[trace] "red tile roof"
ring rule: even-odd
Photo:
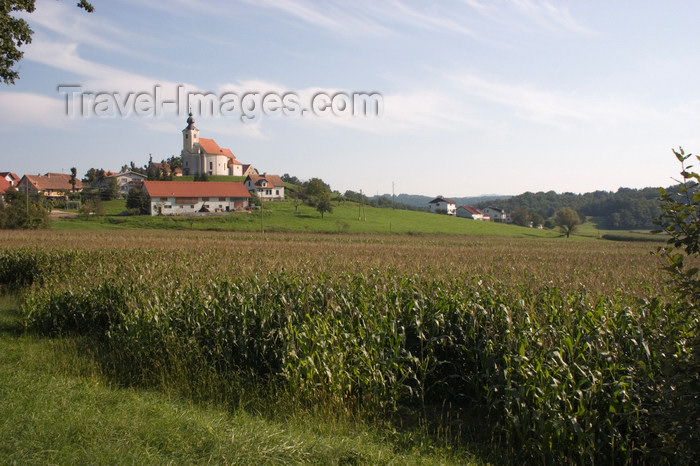
[[[242,164],[236,160],[235,155],[227,148],[222,148],[212,139],[204,138],[200,138],[199,141],[200,146],[206,154],[223,155],[230,158],[229,164]]]
[[[0,178],[4,178],[6,179],[8,175],[12,180],[13,184],[15,185],[20,181],[20,177],[16,174],[11,172],[0,172]]]
[[[143,183],[148,193],[152,197],[226,197],[249,198],[250,195],[242,182],[205,182],[183,181],[144,181]]]
[[[267,181],[268,185],[272,185],[269,187],[284,187],[284,183],[278,175],[269,175],[267,174],[263,175],[253,174],[247,175],[255,185],[259,185],[263,180]]]
[[[0,177],[0,193],[4,193],[9,189],[11,185],[10,184],[4,177]]]
[[[45,175],[25,175],[28,181],[39,191],[52,190],[52,191],[59,190],[64,190],[69,191],[73,188],[70,182],[71,175],[67,174],[53,173],[48,173]],[[82,183],[80,179],[76,178],[75,190],[82,190]]]
[[[461,208],[465,209],[467,211],[473,215],[480,215],[484,216],[486,215],[484,212],[477,208],[470,206],[462,206]]]

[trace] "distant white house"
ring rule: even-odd
[[[493,221],[497,222],[506,223],[508,220],[508,216],[505,210],[499,209],[492,207],[487,207],[483,209],[483,212],[490,216]]]
[[[477,208],[470,206],[461,206],[457,208],[456,213],[457,217],[465,218],[469,219],[485,221],[490,221],[491,219],[489,215]]]
[[[151,215],[189,215],[199,212],[227,212],[247,209],[250,196],[243,183],[237,182],[152,181],[144,181],[143,185],[150,198]]]
[[[284,189],[284,183],[279,175],[270,175],[263,173],[262,175],[254,174],[248,175],[244,182],[245,186],[247,190],[253,192],[263,200],[281,200],[285,198]]]
[[[439,213],[451,215],[456,215],[456,204],[453,200],[439,196],[429,202],[430,212],[433,213]]]
[[[136,185],[140,184],[147,179],[147,176],[140,173],[129,170],[124,172],[111,175],[106,177],[108,179],[115,178],[119,187],[120,194],[124,196],[128,195],[129,190]]]

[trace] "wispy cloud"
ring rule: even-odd
[[[624,100],[615,96],[605,97],[578,94],[569,92],[546,91],[522,84],[505,83],[471,74],[452,75],[454,82],[465,95],[479,98],[511,109],[514,115],[520,118],[548,125],[564,128],[572,124],[583,122],[605,125],[613,125],[625,120],[651,119],[659,115],[656,110],[634,101]]]

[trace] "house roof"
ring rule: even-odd
[[[284,187],[284,182],[282,181],[280,176],[276,175],[262,174],[264,175],[254,174],[247,175],[246,182],[249,178],[255,185],[260,185],[261,181],[266,181],[272,187]]]
[[[141,178],[145,180],[147,177],[146,175],[130,170],[127,171],[110,175],[107,176],[111,177],[115,177],[125,175],[134,175]]]
[[[152,197],[226,197],[249,198],[250,195],[244,185],[239,182],[205,182],[183,181],[144,181],[143,183],[148,193]]]
[[[429,204],[436,204],[440,202],[445,202],[451,204],[456,204],[455,201],[451,200],[452,199],[441,197],[443,196],[439,196],[429,202]]]
[[[0,193],[5,193],[11,186],[9,182],[3,177],[0,177]]]
[[[230,158],[230,162],[228,163],[241,164],[236,159],[234,154],[227,148],[222,148],[212,139],[204,138],[200,138],[199,141],[200,146],[206,154],[223,155]]]
[[[53,190],[71,190],[72,186],[70,182],[71,175],[67,174],[53,173],[48,173],[45,175],[25,175],[25,177],[38,191]],[[75,190],[82,190],[82,183],[80,179],[76,177],[75,184]]]
[[[486,215],[484,212],[477,208],[470,206],[461,206],[460,209],[464,209],[465,210],[473,215]]]
[[[10,172],[0,172],[0,177],[4,179],[6,179],[8,175],[16,185],[20,180],[20,178],[17,174]]]

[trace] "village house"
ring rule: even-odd
[[[244,183],[247,190],[254,193],[262,200],[283,200],[285,195],[284,192],[284,183],[278,175],[270,175],[263,173],[262,175],[254,174],[248,175]]]
[[[187,121],[188,126],[182,131],[183,135],[183,148],[181,153],[182,165],[182,173],[185,175],[219,175],[240,176],[244,176],[243,164],[237,160],[233,153],[229,149],[220,147],[213,139],[199,138],[199,131],[194,125],[194,120],[191,112]],[[248,166],[247,170],[249,173],[252,167]]]
[[[82,190],[82,182],[76,177],[74,187],[71,183],[71,175],[67,174],[53,173],[48,173],[45,175],[24,175],[18,184],[17,188],[20,192],[25,193],[35,199],[39,194],[43,194],[47,199],[66,199],[69,192],[78,192]]]
[[[487,207],[483,209],[483,212],[490,216],[493,221],[497,222],[504,223],[508,222],[508,216],[505,210],[492,207]]]
[[[131,189],[140,185],[147,179],[146,175],[133,171],[129,170],[124,172],[118,173],[106,172],[106,177],[101,180],[95,182],[90,186],[97,189],[104,189],[109,187],[109,183],[111,179],[115,179],[119,188],[119,192],[122,197],[126,197]]]
[[[430,208],[430,213],[439,213],[451,215],[456,215],[456,203],[452,200],[444,197],[440,195],[428,203]]]
[[[242,182],[205,182],[183,181],[144,181],[143,185],[150,199],[151,215],[190,215],[200,212],[228,212],[238,210],[244,210],[248,208],[250,195]]]
[[[485,221],[490,221],[491,219],[489,215],[477,208],[470,206],[460,206],[456,211],[457,217]]]
[[[20,180],[20,178],[17,174],[10,172],[0,172],[0,179],[4,179],[10,185],[8,186],[13,186],[17,187],[18,184]]]

